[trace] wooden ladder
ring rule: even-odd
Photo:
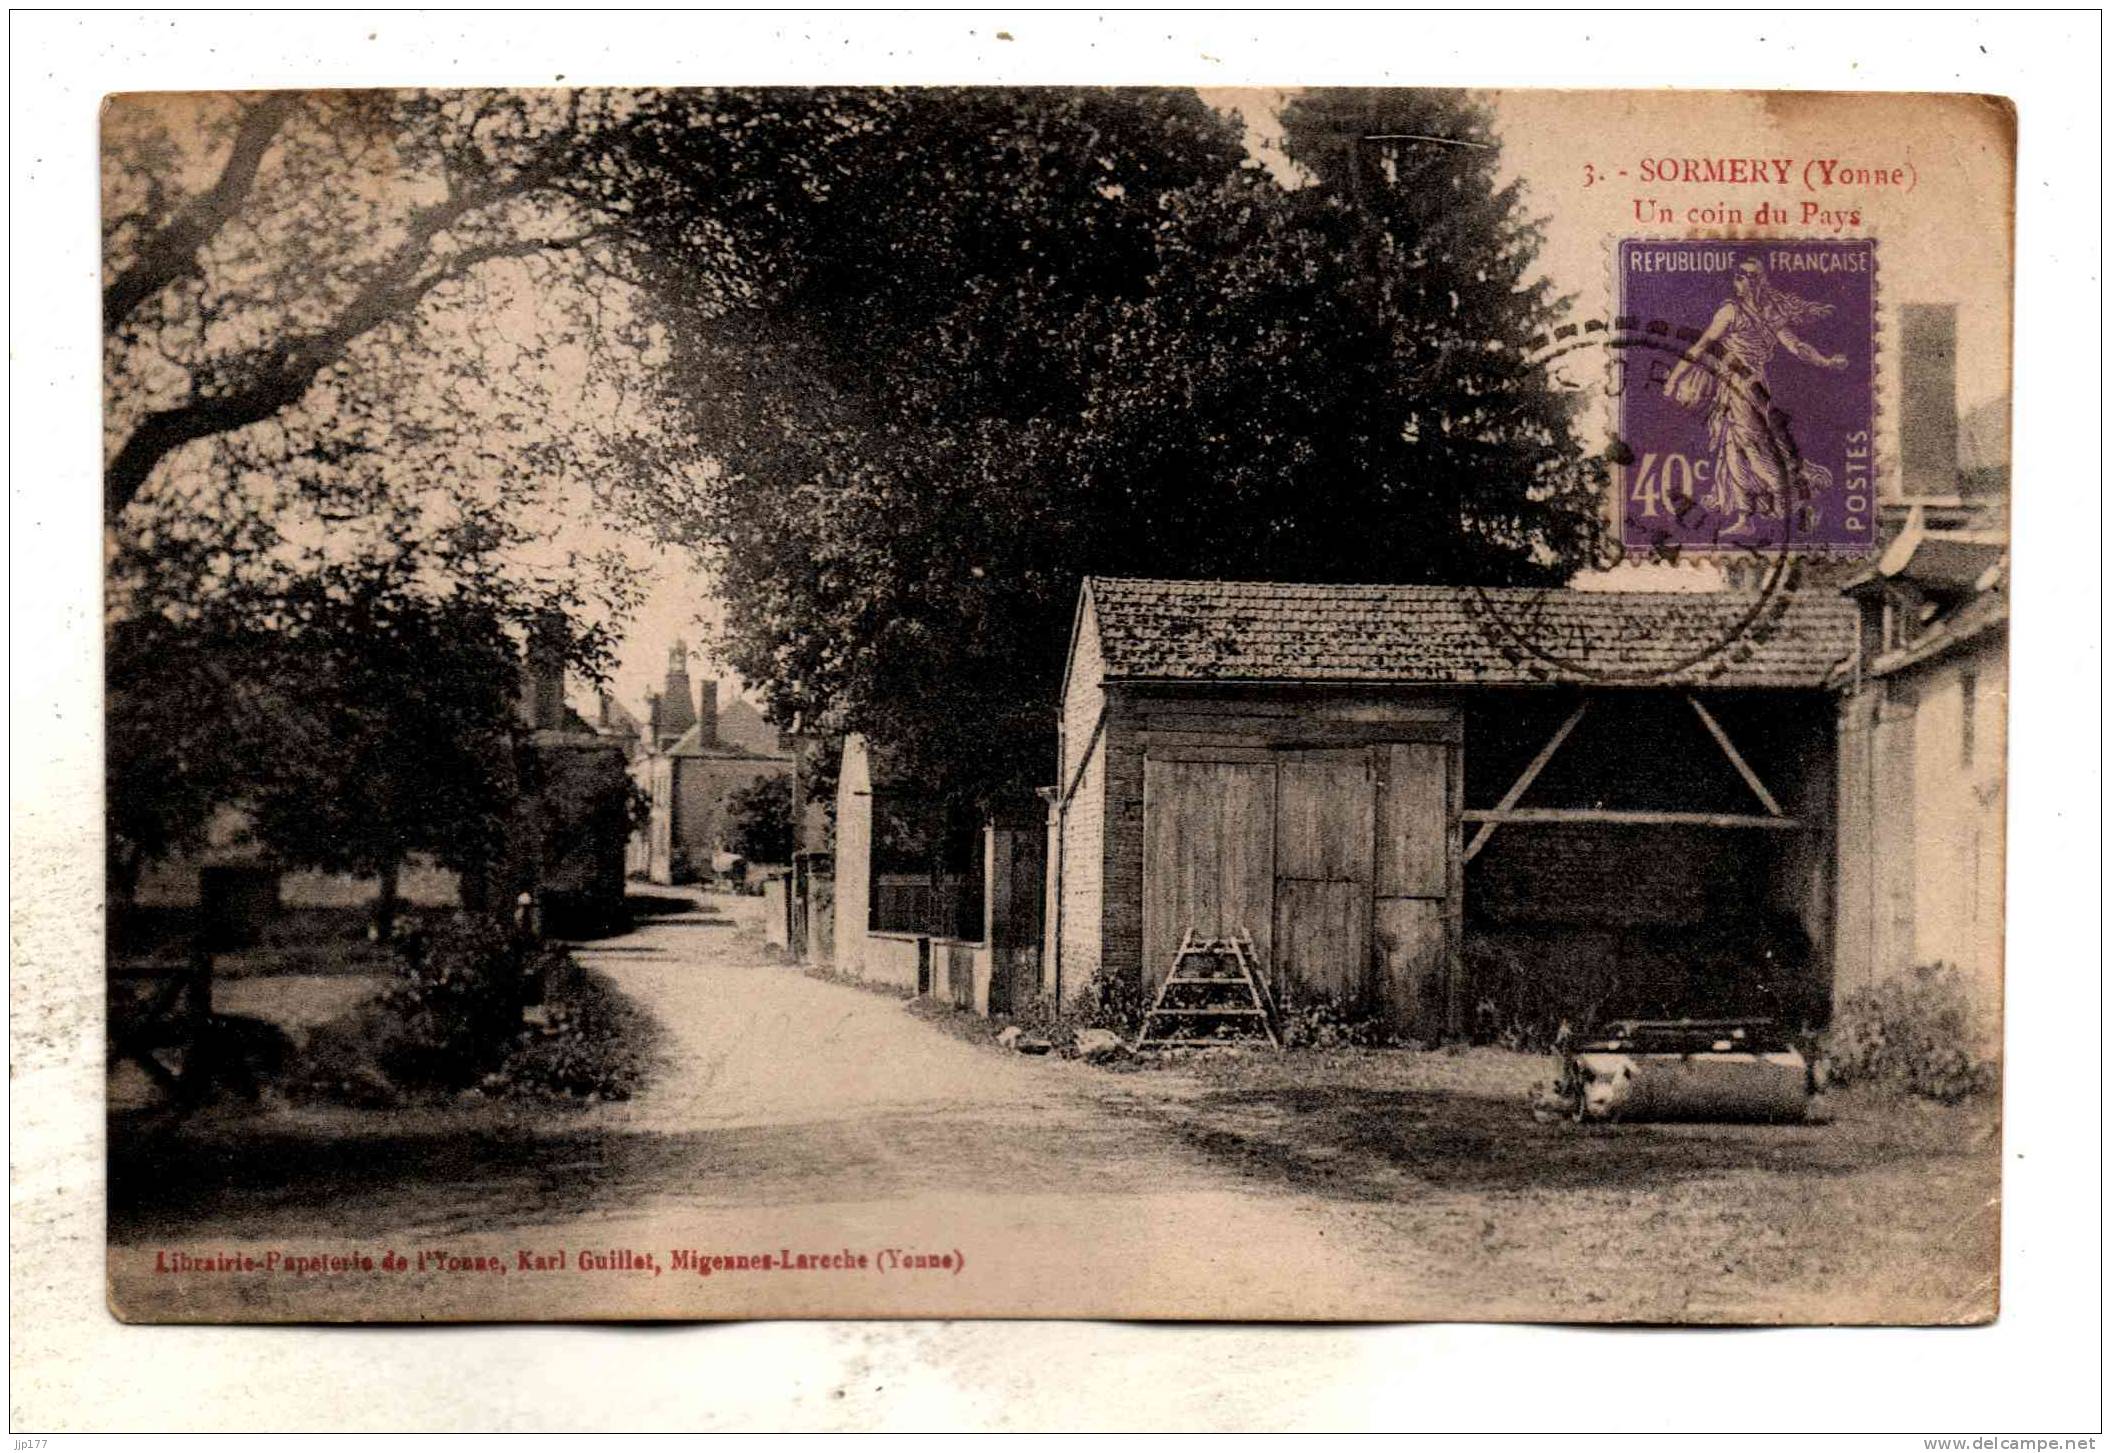
[[[1254,1037],[1196,1033],[1193,1025],[1214,1021],[1220,1031],[1235,1025],[1256,1027],[1278,1051],[1283,1046],[1276,1028],[1274,1007],[1249,934],[1238,930],[1227,938],[1199,939],[1189,927],[1171,967],[1142,1023],[1134,1049],[1223,1046]]]

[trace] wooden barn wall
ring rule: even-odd
[[[1386,743],[1431,743],[1451,750],[1460,737],[1458,705],[1450,693],[1416,690],[1112,683],[1107,692],[1105,725],[1101,733],[1105,781],[1099,965],[1132,973],[1144,969],[1145,760],[1154,747],[1161,755],[1208,754],[1228,762],[1250,753],[1255,761],[1272,761],[1285,748],[1363,747]],[[1429,909],[1403,904],[1391,911],[1401,936],[1419,941],[1433,931],[1455,936],[1455,923],[1428,924]],[[1066,998],[1083,990],[1085,975],[1076,972],[1066,936],[1063,976]],[[1248,925],[1265,943],[1272,924]]]

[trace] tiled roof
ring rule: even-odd
[[[700,723],[691,727],[679,738],[665,749],[664,755],[683,758],[712,758],[754,760],[790,761],[790,754],[782,750],[760,751],[739,743],[720,740],[707,743],[704,738],[704,726]]]
[[[1095,577],[1085,583],[1093,601],[1108,679],[1353,682],[1444,685],[1671,684],[1782,688],[1817,688],[1854,649],[1858,616],[1853,604],[1826,588],[1761,592],[1621,592],[1395,585],[1325,585]]]
[[[716,710],[717,737],[721,744],[745,751],[752,755],[789,759],[790,753],[778,728],[768,722],[761,712],[741,698],[722,690]]]

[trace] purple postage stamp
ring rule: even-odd
[[[1630,240],[1618,244],[1618,330],[1628,342],[1619,392],[1615,484],[1622,546],[1630,555],[1726,552],[1852,556],[1869,554],[1875,542],[1874,378],[1875,243],[1871,240]]]

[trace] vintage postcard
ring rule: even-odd
[[[1901,93],[843,88],[124,94],[104,106],[108,1303],[127,1322],[274,1322],[905,1317],[1925,1324],[1987,1322],[1999,1309],[2014,108],[1998,97]]]

